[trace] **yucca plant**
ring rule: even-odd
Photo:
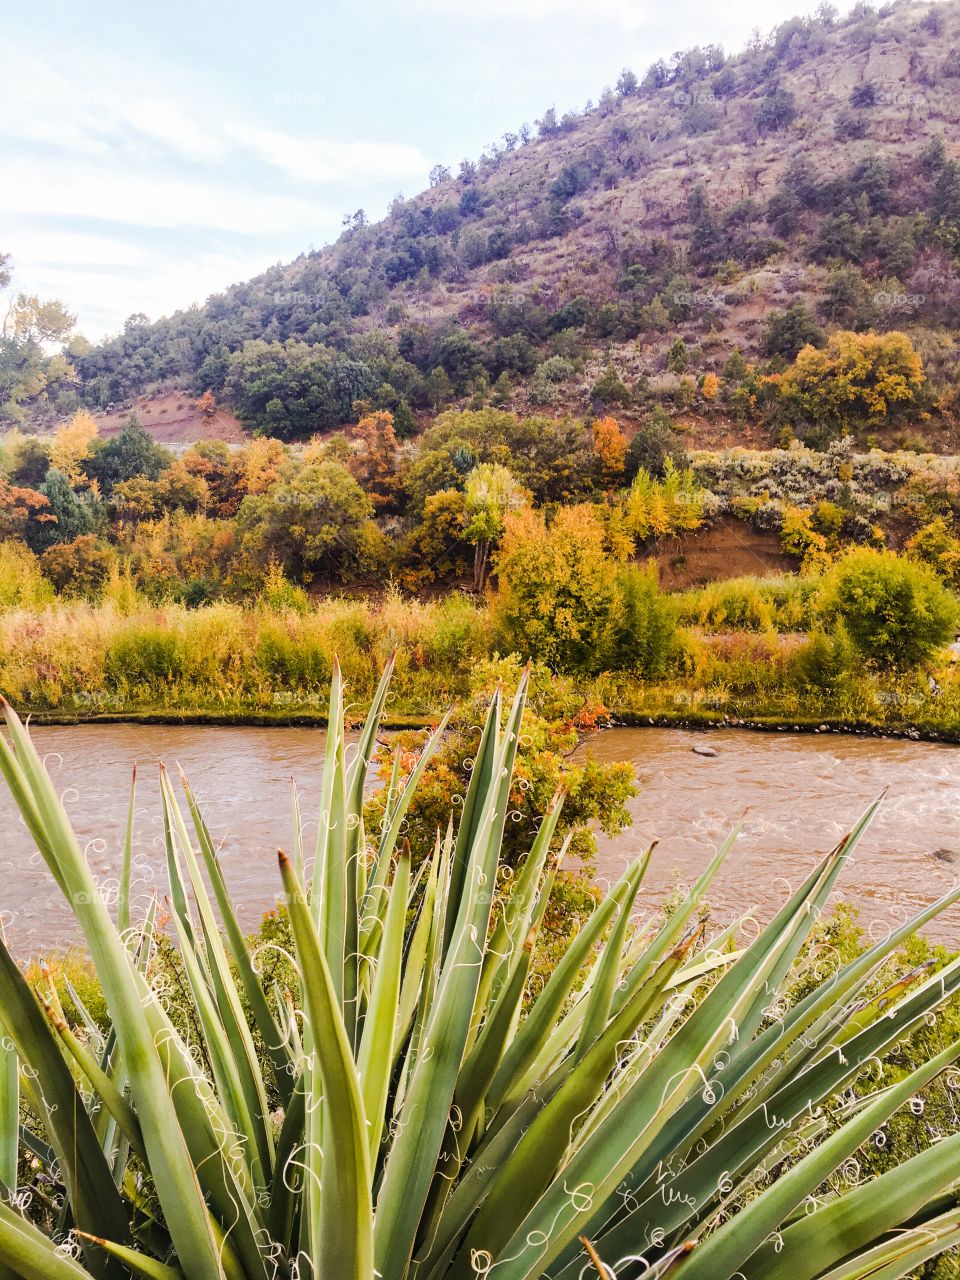
[[[531,960],[563,847],[555,848],[563,795],[552,803],[523,862],[513,873],[501,865],[500,850],[525,699],[525,681],[509,707],[495,694],[462,803],[431,851],[411,851],[403,840],[405,814],[445,724],[440,724],[407,777],[396,761],[379,830],[364,829],[364,788],[387,692],[387,672],[357,742],[345,743],[342,681],[334,674],[316,850],[307,860],[295,800],[292,847],[278,861],[294,946],[295,989],[266,988],[234,914],[208,827],[186,782],[184,810],[160,773],[171,909],[194,1040],[188,1043],[150,982],[155,910],[131,920],[132,797],[115,923],[26,729],[8,707],[0,766],[39,851],[77,916],[110,1013],[107,1035],[89,1017],[70,1027],[49,984],[33,990],[5,949],[0,948],[0,1277],[183,1280],[374,1280],[526,1280],[541,1276],[675,1276],[683,1280],[850,1280],[904,1275],[960,1239],[960,1135],[948,1136],[867,1187],[825,1197],[823,1184],[888,1118],[960,1055],[954,1043],[908,1075],[860,1097],[847,1088],[960,987],[960,960],[870,999],[877,972],[912,929],[960,898],[960,888],[793,1003],[788,999],[810,931],[874,810],[818,865],[750,945],[737,950],[731,928],[704,942],[700,907],[736,833],[720,849],[681,906],[648,929],[633,923],[633,906],[651,850],[629,866],[543,982],[532,982]]]

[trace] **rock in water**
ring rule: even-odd
[[[940,848],[932,851],[932,857],[940,861],[947,863],[956,863],[960,862],[960,854],[953,850],[946,848]]]
[[[720,754],[715,748],[701,744],[697,744],[692,747],[692,751],[697,754],[706,757],[716,757]]]

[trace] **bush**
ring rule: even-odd
[[[601,668],[608,641],[611,611],[617,598],[618,565],[605,551],[603,526],[591,506],[562,507],[549,528],[541,512],[528,510],[507,516],[504,537],[495,561],[499,585],[492,607],[494,623],[507,649],[565,671],[595,671]]]
[[[591,394],[593,400],[603,405],[618,404],[627,408],[632,402],[633,398],[629,390],[622,381],[613,365],[609,365],[594,385]]]
[[[864,658],[878,667],[888,669],[908,669],[922,663],[954,636],[958,620],[958,602],[930,568],[890,552],[859,548],[845,556],[830,573],[824,583],[824,610],[842,621],[851,639]]]
[[[54,596],[52,584],[43,576],[37,557],[22,543],[11,541],[0,541],[0,609],[19,608],[34,608],[50,602]]]
[[[804,645],[797,651],[793,664],[793,673],[801,686],[839,701],[854,682],[860,670],[861,659],[845,628],[840,624],[832,634],[820,628],[813,630]]]
[[[255,655],[256,665],[268,678],[272,684],[287,693],[302,691],[317,691],[328,683],[332,672],[333,649],[318,636],[315,629],[292,617],[286,621],[275,619],[265,622],[261,629]]]
[[[922,409],[923,367],[919,356],[907,335],[894,331],[880,335],[840,331],[832,334],[824,351],[807,345],[799,352],[793,365],[784,373],[780,385],[784,408],[790,418],[798,423],[811,422],[828,438],[848,432],[851,425],[866,426],[888,422],[891,418],[909,419],[917,416]]]
[[[70,542],[54,545],[43,553],[40,561],[43,572],[61,594],[83,596],[94,600],[101,593],[116,563],[116,557],[111,548],[99,542],[93,534],[85,534]]]
[[[536,372],[536,376],[550,383],[562,383],[569,380],[574,375],[574,368],[571,362],[560,356],[554,356],[541,363]]]
[[[769,356],[779,356],[792,361],[804,346],[822,347],[827,337],[803,303],[797,303],[784,312],[774,311],[767,318],[764,336],[764,353]]]
[[[676,611],[673,601],[659,591],[655,566],[629,563],[622,566],[618,575],[618,601],[613,613],[607,665],[611,670],[627,671],[645,679],[654,679],[668,674],[677,644]]]
[[[161,624],[147,625],[141,623],[116,637],[109,646],[104,661],[105,676],[115,689],[144,686],[157,691],[165,684],[172,684],[182,677],[186,669],[186,647],[180,632]]]
[[[669,460],[679,472],[685,470],[689,464],[680,436],[675,430],[669,416],[658,406],[651,415],[639,426],[628,447],[625,465],[625,480],[631,483],[641,469],[656,478],[662,478]]]

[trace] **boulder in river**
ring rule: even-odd
[[[704,744],[695,744],[692,748],[693,753],[706,757],[717,757],[720,753],[714,748]]]
[[[960,863],[960,855],[954,850],[947,848],[939,848],[931,852],[931,856],[939,861],[947,863]]]

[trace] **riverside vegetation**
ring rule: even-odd
[[[527,840],[506,844],[518,751],[524,736],[525,673],[511,702],[494,693],[463,790],[440,826],[400,836],[446,730],[443,720],[418,754],[395,753],[385,789],[371,808],[363,800],[391,675],[385,672],[355,746],[347,749],[342,677],[334,668],[317,848],[305,850],[298,817],[289,851],[278,855],[286,912],[254,941],[241,936],[204,817],[183,778],[184,809],[169,775],[160,777],[175,952],[162,941],[155,899],[140,918],[132,909],[132,842],[128,833],[113,918],[28,733],[8,706],[0,768],[56,884],[73,908],[89,949],[96,1008],[71,987],[69,1019],[47,973],[31,984],[0,943],[0,1183],[0,1266],[31,1280],[145,1276],[159,1280],[334,1275],[351,1280],[493,1276],[573,1278],[592,1268],[625,1277],[847,1279],[915,1275],[960,1241],[955,1120],[959,960],[933,955],[911,971],[895,960],[922,923],[959,900],[960,888],[873,946],[841,949],[815,922],[876,809],[875,804],[750,941],[735,926],[710,934],[701,913],[713,878],[735,841],[733,831],[688,895],[648,926],[635,923],[631,909],[652,851],[646,850],[593,906],[548,971],[536,967],[539,937],[571,834],[563,835],[564,790],[553,795]],[[898,1124],[911,1107],[926,1118],[908,1159]]]
[[[471,694],[489,663],[533,656],[583,698],[624,718],[856,724],[957,735],[960,680],[944,646],[955,636],[960,559],[960,471],[953,459],[910,453],[858,452],[849,438],[822,452],[804,448],[685,452],[681,435],[655,415],[629,440],[614,419],[550,421],[479,409],[443,415],[415,441],[400,442],[390,413],[370,414],[353,430],[295,447],[260,438],[236,450],[217,443],[195,445],[175,459],[133,422],[107,442],[82,412],[47,442],[13,435],[0,456],[0,692],[33,712],[66,715],[198,715],[230,718],[321,718],[335,652],[359,703],[370,698],[382,663],[397,650],[392,714],[397,722],[428,718],[434,707]],[[657,572],[683,573],[685,557],[718,526],[771,543],[779,574],[661,590]]]

